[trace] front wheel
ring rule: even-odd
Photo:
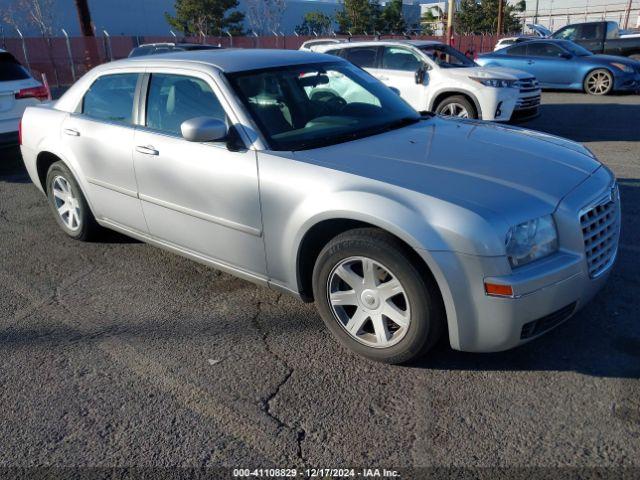
[[[395,237],[374,228],[363,228],[349,231],[337,236],[321,251],[315,266],[313,276],[313,286],[316,303],[325,323],[333,334],[343,345],[359,354],[374,360],[394,364],[407,362],[428,351],[438,340],[444,323],[440,297],[435,282],[421,271],[407,254],[403,246]]]
[[[478,116],[475,108],[467,98],[459,95],[455,95],[446,98],[437,105],[436,109],[436,113],[445,116],[449,116],[461,118],[467,118],[476,119]]]
[[[584,89],[586,93],[593,95],[607,95],[613,88],[613,76],[608,70],[602,69],[598,69],[591,72],[585,77],[584,84]]]

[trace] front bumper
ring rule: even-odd
[[[611,182],[611,175],[602,168],[564,199],[554,214],[561,241],[561,249],[555,254],[515,270],[511,270],[506,257],[485,257],[449,252],[430,252],[431,258],[438,268],[434,273],[443,294],[447,316],[451,346],[458,350],[474,352],[492,352],[506,350],[530,341],[563,322],[588,303],[605,284],[614,264],[619,234],[615,237],[615,248],[611,261],[595,278],[591,278],[585,248],[585,240],[580,221],[580,212],[605,194]],[[512,285],[514,293],[512,297],[499,297],[486,295],[484,288],[484,282]],[[618,200],[617,210],[618,226],[620,213]]]
[[[500,88],[484,87],[482,91],[477,96],[482,116],[482,120],[495,121],[500,121],[504,122],[509,121],[516,106],[518,99],[518,90],[513,88]]]
[[[625,92],[636,92],[640,91],[640,72],[636,73],[616,73],[614,83],[614,91]]]

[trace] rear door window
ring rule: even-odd
[[[121,74],[105,75],[97,79],[92,85],[83,98],[82,113],[89,117],[110,122],[128,124],[132,124],[132,112],[138,74],[132,73],[130,74]]]
[[[343,57],[352,63],[362,68],[377,68],[377,60],[378,46],[369,46],[344,49]]]
[[[404,48],[394,47],[385,47],[382,59],[382,69],[397,70],[402,71],[415,72],[422,66],[422,62],[410,51]]]
[[[11,81],[28,79],[30,76],[26,69],[9,53],[5,52],[0,52],[0,81]]]

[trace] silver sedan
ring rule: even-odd
[[[240,50],[190,52],[128,59],[101,66],[84,75],[60,100],[48,106],[27,109],[22,121],[22,154],[33,183],[46,194],[58,224],[69,236],[85,241],[96,237],[107,227],[241,277],[315,302],[327,326],[345,346],[370,358],[391,363],[405,362],[428,350],[445,333],[454,349],[481,352],[507,349],[529,341],[569,318],[602,287],[616,258],[620,224],[619,197],[614,176],[583,146],[560,138],[506,126],[417,114],[399,97],[367,73],[341,59],[309,52]]]

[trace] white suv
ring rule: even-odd
[[[0,145],[18,142],[18,136],[19,122],[26,107],[40,102],[49,99],[49,91],[32,77],[26,69],[9,53],[0,49]]]
[[[530,74],[517,70],[481,67],[456,49],[436,41],[394,41],[352,42],[316,47],[316,51],[340,56],[361,67],[396,91],[417,111],[431,111],[444,115],[499,121],[529,118],[537,115],[541,93],[538,81]]]

